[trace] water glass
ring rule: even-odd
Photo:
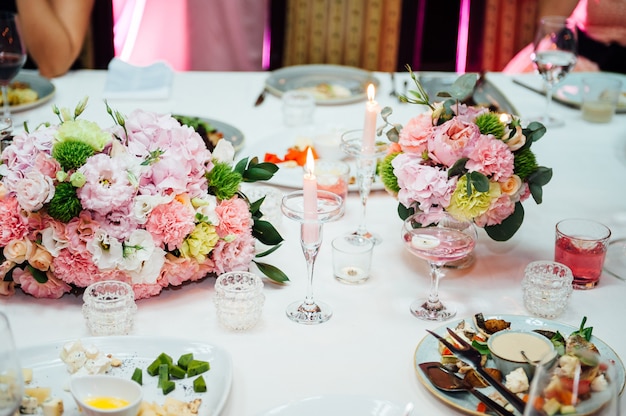
[[[365,282],[370,276],[371,263],[373,250],[375,243],[370,239],[354,234],[347,234],[336,238],[332,241],[333,261],[333,270],[335,278],[341,282],[345,283],[356,284]]]
[[[611,233],[610,229],[601,223],[592,220],[582,219],[565,219],[556,224],[555,261],[564,264],[570,268],[574,277],[573,282],[574,289],[593,289],[599,282]]]
[[[315,98],[311,93],[303,91],[291,90],[284,93],[282,97],[283,109],[283,120],[285,125],[289,127],[294,127],[306,125],[313,123],[313,116],[315,108]]]
[[[216,305],[218,319],[224,327],[234,330],[244,330],[249,329],[256,325],[261,316],[265,298],[262,279],[254,273],[242,271],[233,271],[222,274],[218,277],[215,283],[215,296],[214,300]]]
[[[545,318],[553,319],[559,316],[567,307],[573,289],[572,284],[573,278],[572,271],[565,265],[555,262],[554,261],[536,261],[531,263],[526,267],[522,284],[524,305],[529,312],[534,315]]]
[[[87,287],[83,295],[83,303],[82,311],[92,335],[98,336],[105,335],[125,335],[129,333],[131,329],[137,308],[135,301],[134,292],[131,286],[125,282],[109,280],[93,283]]]
[[[598,123],[603,123],[610,122],[616,110],[622,86],[622,82],[618,79],[601,75],[596,76],[589,76],[582,79],[582,118],[587,121]]]
[[[315,175],[317,179],[317,189],[334,193],[342,198],[342,203],[344,205],[348,194],[348,190],[350,179],[350,166],[346,163],[340,161],[326,160],[320,159],[315,162]]]

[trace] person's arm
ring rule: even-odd
[[[22,36],[28,51],[38,68],[41,75],[50,78],[62,75],[67,72],[80,53],[89,26],[94,0],[17,0],[16,3]]]

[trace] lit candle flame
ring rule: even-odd
[[[370,83],[367,88],[367,95],[369,102],[374,101],[375,95],[375,89],[374,84],[372,84]]]
[[[315,164],[313,155],[311,147],[308,147],[307,150],[306,162],[305,167],[305,171],[306,175],[310,176],[314,176]]]
[[[510,115],[506,113],[502,113],[499,118],[502,123],[506,123],[508,124],[511,120],[511,119]]]

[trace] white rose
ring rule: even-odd
[[[37,211],[43,207],[43,205],[51,200],[54,194],[54,186],[52,178],[44,175],[37,171],[31,171],[25,174],[24,178],[18,181],[15,189],[17,200],[21,207],[25,210],[31,212]]]
[[[42,231],[41,235],[42,239],[41,244],[52,256],[57,257],[61,249],[65,248],[68,244],[68,240],[62,236],[57,233],[54,227],[47,227]]]

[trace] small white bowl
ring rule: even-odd
[[[523,368],[530,381],[534,373],[535,366],[525,360],[520,351],[524,351],[529,360],[533,362],[538,362],[554,354],[554,346],[550,340],[541,334],[531,331],[502,330],[497,332],[489,337],[488,342],[488,347],[496,366],[501,372],[504,377],[519,367]]]
[[[136,416],[143,398],[143,391],[140,385],[133,380],[107,375],[89,375],[83,376],[72,377],[70,381],[70,391],[82,413],[87,416]],[[121,399],[127,401],[128,405],[120,408],[112,409],[106,409],[95,407],[86,402],[91,398],[97,398],[95,397]]]

